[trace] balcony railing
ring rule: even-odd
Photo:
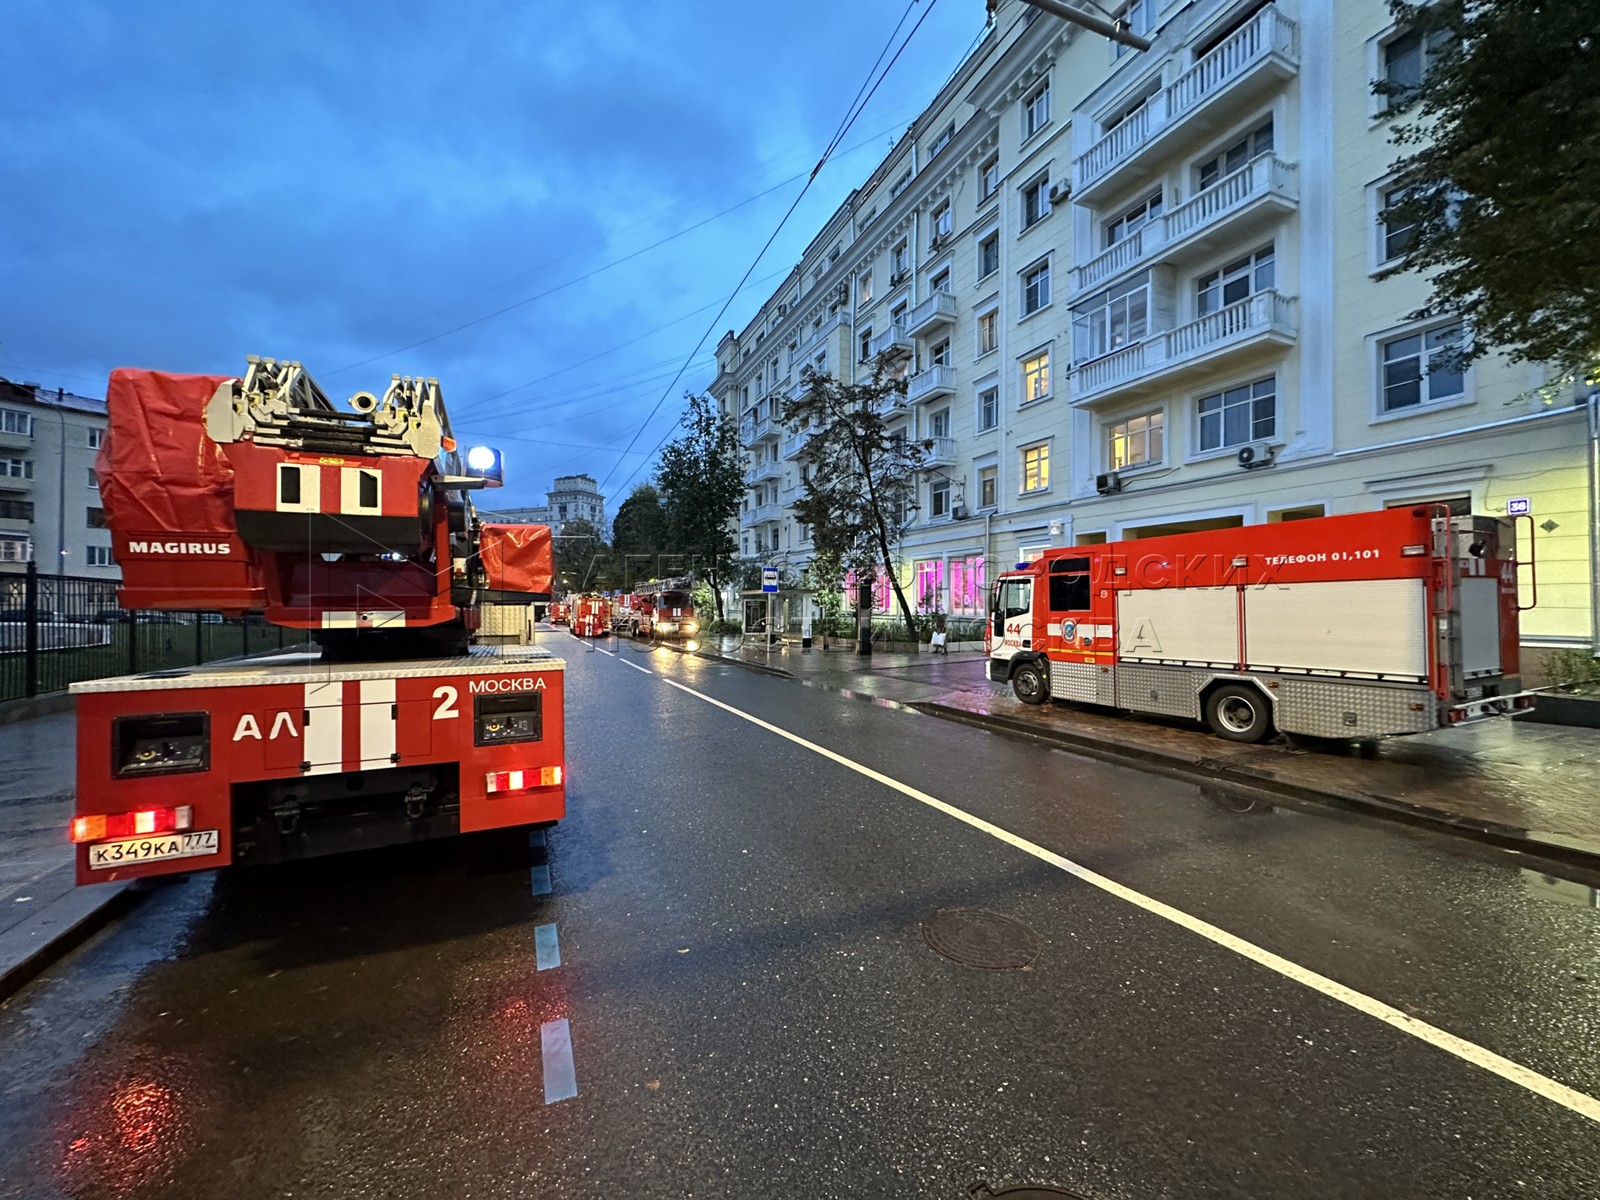
[[[746,413],[740,423],[740,435],[742,443],[749,444],[769,437],[776,438],[780,431],[775,420],[766,410],[764,402],[760,413]]]
[[[956,444],[954,438],[946,436],[937,436],[923,440],[927,445],[922,461],[923,467],[949,466],[955,464],[956,454]]]
[[[1234,90],[1234,85],[1248,78],[1286,78],[1298,70],[1298,26],[1271,4],[1178,77],[1152,95],[1146,104],[1104,135],[1073,162],[1074,184],[1079,202],[1091,203],[1099,197],[1098,189],[1111,182],[1119,171],[1184,123],[1193,114],[1210,105],[1214,99]]]
[[[34,481],[31,477],[27,477],[4,474],[0,474],[0,495],[9,492],[23,492],[32,493],[34,488]]]
[[[1076,368],[1071,382],[1074,405],[1089,404],[1121,392],[1156,383],[1168,373],[1238,348],[1270,341],[1286,344],[1296,337],[1296,299],[1268,289],[1168,331],[1151,334],[1139,342]]]
[[[781,458],[786,459],[792,459],[798,456],[815,431],[809,429],[791,434],[784,439],[781,446]]]
[[[1298,167],[1273,155],[1264,155],[1222,178],[1187,201],[1075,269],[1075,291],[1082,292],[1145,261],[1159,259],[1190,242],[1203,239],[1224,229],[1243,214],[1267,207],[1288,211],[1298,204]]]
[[[26,449],[31,447],[33,442],[33,436],[31,432],[12,431],[0,429],[0,448],[11,449]]]
[[[869,345],[869,358],[874,358],[886,354],[910,354],[912,349],[909,337],[902,325],[896,322],[873,336]]]
[[[906,399],[910,404],[954,393],[956,389],[956,373],[953,367],[941,364],[932,366],[909,378]]]
[[[773,460],[767,460],[753,464],[747,469],[745,479],[747,484],[752,485],[780,478],[782,473],[781,463]]]
[[[783,513],[783,505],[774,502],[761,505],[754,506],[745,513],[743,523],[748,526],[782,521]]]
[[[946,324],[953,324],[957,315],[957,304],[955,296],[943,291],[936,291],[912,309],[906,324],[907,332],[912,335],[920,335]]]

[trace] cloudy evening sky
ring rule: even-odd
[[[301,359],[337,401],[359,389],[381,390],[391,373],[438,375],[459,434],[503,445],[511,477],[502,502],[537,502],[554,474],[583,470],[606,480],[613,510],[625,483],[649,472],[647,454],[673,427],[683,391],[709,383],[711,351],[723,330],[741,327],[853,185],[859,184],[962,58],[984,26],[983,0],[939,1],[770,252],[692,362],[690,352],[796,194],[905,9],[906,0],[816,0],[803,4],[594,0],[583,3],[198,2],[7,0],[0,23],[8,48],[0,140],[9,183],[0,199],[0,375],[99,396],[109,369],[122,364],[207,373],[240,373],[246,353]],[[689,367],[652,422],[646,418],[685,362]],[[635,455],[621,451],[643,425]]]

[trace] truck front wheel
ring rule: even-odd
[[[1037,662],[1027,662],[1018,666],[1012,676],[1012,685],[1015,696],[1024,703],[1035,705],[1042,703],[1048,697],[1048,687],[1044,671]]]
[[[1224,739],[1244,743],[1255,743],[1264,739],[1272,731],[1270,704],[1258,689],[1240,684],[1225,684],[1212,691],[1206,706],[1207,721],[1214,733]]]

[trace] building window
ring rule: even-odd
[[[33,433],[31,415],[25,412],[11,409],[0,409],[0,432],[25,437],[31,437]],[[90,431],[92,436],[99,431]]]
[[[34,502],[0,497],[0,518],[32,522],[35,518],[35,511]]]
[[[1025,230],[1049,215],[1051,210],[1048,193],[1049,179],[1047,174],[1039,177],[1022,188],[1022,225]]]
[[[108,528],[106,521],[105,512],[102,507],[86,507],[86,524],[89,529],[101,529]]]
[[[894,247],[891,256],[891,285],[900,281],[909,269],[909,254],[908,243],[903,240]]]
[[[1396,91],[1388,99],[1389,108],[1398,107],[1407,103],[1419,88],[1442,48],[1448,43],[1451,34],[1446,30],[1436,30],[1426,35],[1414,30],[1406,30],[1382,46],[1382,65],[1384,80]]]
[[[1452,325],[1390,339],[1381,343],[1382,375],[1381,412],[1390,413],[1461,398],[1465,393],[1465,377],[1456,356],[1460,351],[1461,325]]]
[[[1037,132],[1050,120],[1050,107],[1049,80],[1045,79],[1031,92],[1023,100],[1023,138],[1027,139]]]
[[[858,277],[857,290],[859,304],[865,305],[871,302],[873,298],[873,280],[871,271],[865,271]]]
[[[1386,263],[1404,256],[1410,250],[1415,230],[1415,224],[1390,217],[1391,210],[1405,199],[1406,187],[1393,187],[1382,192],[1382,210],[1379,215],[1380,261]]]
[[[568,506],[565,504],[560,504],[558,516],[562,520],[566,520],[568,515]]]
[[[1022,311],[1024,316],[1037,312],[1051,302],[1050,277],[1050,263],[1047,259],[1026,270],[1022,277]]]
[[[872,329],[870,325],[863,328],[858,335],[859,353],[859,358],[862,363],[870,360],[871,356]]]
[[[982,165],[980,169],[980,202],[988,199],[994,195],[998,190],[1000,180],[999,157],[997,153],[989,157]]]
[[[1199,421],[1199,447],[1202,452],[1240,446],[1259,439],[1270,438],[1275,435],[1276,395],[1275,376],[1200,398],[1197,405]]]
[[[930,516],[933,520],[947,517],[950,512],[950,484],[948,480],[934,482],[929,489]]]
[[[1147,271],[1075,305],[1072,311],[1073,345],[1074,362],[1086,362],[1114,352],[1143,339],[1149,331],[1150,293],[1149,275]]]
[[[1142,227],[1160,216],[1163,209],[1163,196],[1159,189],[1105,225],[1105,245],[1110,247],[1126,239]]]
[[[977,430],[981,432],[994,429],[998,426],[999,390],[995,385],[980,390],[978,394]]]
[[[978,475],[979,507],[984,509],[997,508],[997,467],[989,466],[980,469]]]
[[[1049,445],[1047,443],[1024,448],[1020,451],[1021,467],[1021,494],[1027,494],[1041,492],[1049,488]]]
[[[936,155],[946,147],[953,139],[956,124],[952,121],[940,133],[929,147],[928,154],[930,158]]]
[[[1273,123],[1270,116],[1263,124],[1211,157],[1197,165],[1197,190],[1205,190],[1223,178],[1246,165],[1255,158],[1271,152],[1273,148]]]
[[[1124,420],[1107,427],[1108,443],[1107,466],[1112,470],[1157,464],[1163,461],[1164,453],[1163,437],[1164,415],[1160,410]]]
[[[999,269],[999,233],[995,232],[982,240],[979,245],[978,252],[978,273],[977,277],[980,281]]]
[[[951,360],[950,353],[950,340],[946,338],[930,347],[929,355],[930,359],[930,365],[936,366],[949,364]]]
[[[0,458],[0,477],[25,478],[30,479],[34,477],[33,464],[31,460],[11,458]]]
[[[86,548],[86,565],[90,567],[109,567],[113,565],[110,546],[91,545]]]
[[[998,350],[998,309],[978,315],[977,321],[977,353],[979,357]]]
[[[936,248],[951,235],[953,228],[953,221],[952,208],[949,201],[945,201],[936,208],[932,215],[932,245]]]
[[[951,293],[951,272],[946,268],[930,279],[930,286],[933,291],[938,292]]]
[[[1050,392],[1050,360],[1049,349],[1044,349],[1025,359],[1022,365],[1023,387],[1023,404],[1046,398]]]
[[[898,196],[910,183],[912,178],[912,170],[908,167],[906,170],[890,189],[890,195],[891,199]]]
[[[98,479],[94,468],[87,468],[87,487],[98,490],[99,486]]]
[[[947,438],[951,436],[951,416],[949,408],[945,408],[933,414],[930,419],[930,436],[939,437]]]
[[[31,540],[0,537],[0,562],[19,562],[24,563],[32,560],[32,551]]]
[[[1154,6],[1154,0],[1131,0],[1116,15],[1129,32],[1139,35],[1147,33],[1150,27],[1151,10]],[[1120,58],[1132,48],[1120,42],[1112,42],[1114,58]]]
[[[1275,270],[1274,247],[1270,245],[1219,269],[1200,276],[1197,281],[1197,311],[1202,317],[1225,306],[1245,299],[1253,293],[1273,288]]]

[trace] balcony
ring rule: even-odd
[[[815,331],[805,345],[804,349],[808,352],[814,349],[844,324],[845,319],[842,314],[835,314],[825,321],[821,327]]]
[[[781,504],[774,502],[765,504],[754,506],[744,514],[743,524],[748,527],[772,523],[779,523],[783,519],[784,509]]]
[[[33,444],[33,437],[31,433],[11,431],[0,429],[0,450],[23,450],[31,448]]]
[[[957,314],[957,304],[955,296],[943,291],[936,291],[912,309],[906,324],[907,333],[914,336],[930,333],[942,326],[954,324]]]
[[[752,486],[781,478],[782,470],[781,463],[774,460],[766,460],[752,465],[746,471],[745,480],[747,484]]]
[[[757,412],[752,411],[745,414],[740,423],[740,441],[747,446],[766,440],[776,440],[780,435],[780,429],[777,422],[765,411]]]
[[[0,497],[8,493],[23,493],[32,494],[34,487],[34,480],[30,477],[5,474],[0,474]]]
[[[874,359],[886,355],[892,357],[901,355],[908,356],[912,353],[912,345],[904,326],[897,322],[874,335],[869,345],[868,359]]]
[[[1074,200],[1094,207],[1130,185],[1181,133],[1187,145],[1210,128],[1222,125],[1296,73],[1299,64],[1298,27],[1274,5],[1265,8],[1240,29],[1151,96],[1146,104],[1104,135],[1073,163]]]
[[[937,436],[923,440],[926,446],[921,464],[925,468],[954,466],[956,459],[956,442],[954,438],[945,436]]]
[[[1225,177],[1166,214],[1074,269],[1074,293],[1084,292],[1128,270],[1155,261],[1175,261],[1184,257],[1209,253],[1219,241],[1242,238],[1275,221],[1298,206],[1298,166],[1271,155],[1263,155]]]
[[[954,394],[956,390],[956,373],[954,368],[948,365],[937,364],[909,378],[906,399],[907,403],[916,403]]]
[[[1169,387],[1188,372],[1246,351],[1291,344],[1297,335],[1295,298],[1268,289],[1166,332],[1149,334],[1144,340],[1076,367],[1072,379],[1072,402],[1075,407],[1089,407],[1104,401]]]
[[[815,431],[807,429],[791,434],[784,439],[781,445],[781,457],[787,460],[797,458]]]

